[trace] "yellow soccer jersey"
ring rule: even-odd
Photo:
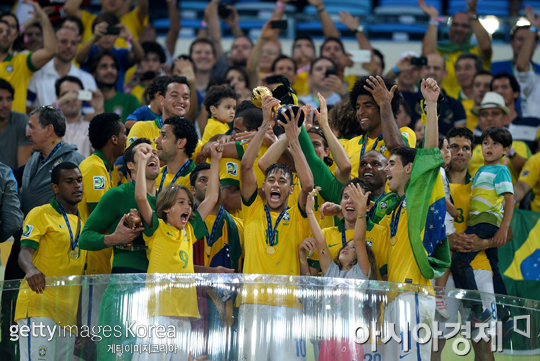
[[[143,121],[139,121],[134,124],[129,133],[129,136],[126,142],[126,148],[133,143],[136,139],[141,138],[146,138],[152,141],[152,145],[156,150],[155,140],[160,136],[160,132],[161,126],[160,124],[161,118],[158,118],[154,120]]]
[[[524,182],[530,186],[534,194],[534,198],[531,204],[531,210],[536,212],[540,212],[540,153],[536,153],[527,161],[522,170],[519,180]]]
[[[474,100],[472,99],[460,99],[461,102],[464,108],[467,118],[466,123],[466,127],[472,131],[474,131],[474,130],[478,124],[478,117],[471,113],[471,111],[474,106]]]
[[[245,250],[244,273],[253,274],[300,275],[298,246],[306,237],[309,232],[308,220],[302,215],[298,206],[290,207],[282,218],[275,232],[275,240],[273,252],[269,251],[268,229],[265,208],[265,204],[256,191],[250,199],[242,201],[242,205],[244,217],[244,244]],[[238,300],[239,303],[251,303],[277,305],[271,287],[260,288],[256,285],[246,285]],[[284,296],[285,302],[281,299],[278,305],[301,308],[298,297],[294,295],[295,287],[288,287],[288,293]],[[275,226],[279,214],[270,212],[272,225]]]
[[[167,166],[160,168],[160,172],[156,180],[156,187],[158,192],[166,187],[171,184],[176,175],[172,173],[166,173],[165,179],[163,179]],[[194,161],[190,159],[189,164],[182,173],[175,181],[174,184],[183,185],[189,189],[191,186],[189,177],[191,173],[196,166]]]
[[[351,177],[354,178],[358,177],[358,171],[360,160],[361,152],[364,141],[363,135],[351,139],[345,145],[345,149],[351,161]],[[382,153],[388,158],[390,158],[390,152],[387,148],[383,139],[377,142],[377,138],[373,139],[367,138],[365,149],[365,153],[372,150],[376,150]],[[415,148],[416,144],[416,135],[413,130],[408,127],[402,127],[400,130],[402,137],[408,147]]]
[[[142,105],[144,103],[143,100],[143,94],[146,88],[143,84],[139,84],[132,88],[132,89],[130,93],[131,94],[135,96],[139,101]]]
[[[346,87],[348,92],[351,92],[354,87],[355,82],[357,81],[358,77],[354,75],[348,75],[343,77],[344,84]]]
[[[147,273],[194,273],[193,254],[193,244],[197,241],[192,224],[188,223],[184,229],[179,230],[154,216],[152,228],[145,227],[144,234],[144,239],[148,247],[147,252],[149,263]],[[171,316],[200,318],[197,302],[197,295],[195,283],[182,283],[172,284],[168,282],[162,284],[146,286],[151,289],[148,304],[148,317],[159,316]]]
[[[222,134],[226,134],[230,129],[230,127],[228,123],[224,123],[218,120],[213,118],[209,118],[206,126],[204,132],[202,139],[202,143],[205,144],[210,141],[211,138],[216,135]]]
[[[442,86],[449,96],[457,99],[461,88],[457,81],[455,73],[455,64],[460,55],[464,52],[460,51],[452,52],[446,52],[439,50],[436,51],[445,59],[445,66],[447,73],[447,75],[442,82]],[[484,69],[489,71],[491,66],[491,59],[482,59]],[[475,54],[481,56],[477,45],[469,50],[469,53]]]
[[[1,78],[7,81],[11,84],[15,91],[14,97],[11,109],[13,111],[17,111],[22,113],[26,113],[26,103],[28,82],[33,74],[37,69],[32,65],[31,58],[33,53],[20,53],[22,54],[11,55],[11,54],[6,57],[3,62],[0,62],[0,78]]]
[[[408,233],[408,216],[407,214],[406,201],[400,211],[398,207],[395,211],[396,215],[400,212],[398,227],[395,240],[390,239],[388,249],[388,265],[387,270],[389,282],[407,283],[411,284],[420,285],[431,286],[430,280],[424,277],[421,273],[414,256],[411,246]],[[379,224],[390,230],[392,215],[388,215],[381,220]]]
[[[469,205],[472,182],[470,182],[464,185],[450,183],[450,189],[452,198],[457,209],[460,215],[459,218],[454,220],[454,223],[457,233],[463,233],[467,227],[467,219],[469,211]],[[492,271],[490,263],[484,250],[481,250],[470,264],[473,269],[482,269]]]
[[[472,158],[468,166],[468,172],[473,178],[479,168],[484,165],[484,158],[482,152],[482,147],[480,143],[474,147],[473,152]],[[531,152],[527,144],[522,141],[513,141],[512,146],[516,151],[518,155],[527,160],[531,157]],[[500,165],[505,165],[509,168],[512,179],[512,183],[515,184],[519,177],[519,173],[516,171],[511,163],[511,160],[506,157],[502,157]]]
[[[126,26],[134,38],[138,40],[143,28],[145,27],[148,21],[148,17],[147,15],[142,24],[137,14],[137,10],[135,7],[134,9],[120,18],[120,22]],[[92,24],[96,17],[97,16],[86,11],[81,11],[81,20],[84,26],[83,43],[88,41],[93,37]],[[114,45],[116,47],[129,49],[131,47],[126,43],[125,39],[118,37]]]
[[[229,268],[232,268],[231,262],[234,261],[229,257],[229,253],[232,253],[231,246],[236,247],[241,246],[240,258],[233,260],[238,263],[239,273],[242,269],[241,265],[244,257],[244,237],[243,239],[244,231],[243,221],[238,218],[232,217],[238,230],[238,239],[236,240],[230,239],[230,234],[229,236],[227,224],[224,220],[221,229],[216,229],[211,246],[208,242],[216,220],[216,215],[208,215],[205,220],[205,224],[209,235],[204,239],[205,245],[205,266],[211,267],[222,266]],[[238,242],[238,244],[232,245],[231,242]]]
[[[298,97],[304,96],[310,94],[309,88],[308,77],[308,72],[309,71],[305,70],[297,74],[296,80],[292,85],[292,87]]]
[[[31,262],[47,277],[57,277],[79,275],[83,275],[87,251],[76,248],[80,256],[76,259],[70,258],[69,254],[72,249],[71,239],[65,220],[60,211],[58,202],[54,199],[50,204],[37,207],[30,211],[25,219],[21,241],[21,247],[30,247],[35,249]],[[43,294],[37,294],[28,287],[27,281],[23,279],[17,301],[15,315],[15,321],[31,317],[46,317],[54,320],[57,324],[65,326],[76,324],[77,307],[79,298],[80,286],[60,287],[46,287]],[[74,239],[78,230],[78,216],[67,214]],[[82,219],[79,232],[84,226]]]
[[[109,174],[110,168],[105,157],[101,151],[96,150],[92,155],[84,160],[79,166],[83,179],[83,188],[84,186],[83,198],[78,206],[82,221],[86,222],[91,212],[94,210],[102,196],[110,189],[118,185],[118,172],[114,164]],[[112,248],[106,248],[100,251],[87,251],[87,257],[85,274],[107,274],[111,272],[111,264]]]

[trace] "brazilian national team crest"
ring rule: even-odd
[[[382,145],[380,149],[380,153],[383,154],[386,152],[387,148],[385,145]]]
[[[52,168],[53,168],[60,164],[61,162],[62,164],[62,158],[59,158],[59,159],[55,161]]]
[[[40,358],[45,358],[47,353],[47,347],[45,346],[40,346],[38,350],[38,354]]]
[[[388,203],[386,202],[381,202],[380,205],[380,209],[382,210],[386,210],[388,207]]]
[[[226,163],[227,175],[237,176],[238,164],[233,162],[228,162]]]
[[[14,69],[12,65],[10,65],[6,67],[6,72],[8,73],[12,73]]]
[[[103,176],[94,176],[93,179],[93,186],[94,190],[104,190],[105,188],[105,177]]]
[[[286,212],[283,217],[283,220],[286,221],[290,221],[290,217],[289,212]]]

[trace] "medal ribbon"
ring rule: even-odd
[[[342,234],[342,247],[344,247],[345,246],[347,242],[346,237],[346,233],[345,226],[341,232]]]
[[[396,214],[396,210],[392,213],[391,226],[391,237],[392,237],[396,236],[398,228],[400,216],[402,208],[403,202],[405,200],[405,196],[404,196],[401,201],[399,207],[398,209],[397,207],[397,217]]]
[[[363,143],[360,154],[360,159],[362,158],[365,152],[366,147],[368,138],[366,133],[363,137]],[[371,150],[376,150],[376,148],[378,144],[382,139],[383,134],[381,133],[377,138],[375,141],[374,145],[372,146]]]
[[[270,213],[267,206],[265,204],[264,208],[265,208],[267,224],[268,228],[268,234],[269,246],[273,247],[275,240],[275,232],[281,220],[289,208],[288,206],[281,212],[276,221],[275,227],[272,227],[272,221]]]
[[[57,202],[59,206],[59,208],[66,223],[70,236],[72,250],[75,250],[77,247],[80,233],[81,229],[81,220],[79,212],[77,211],[78,222],[78,226],[77,233],[75,240],[74,239],[72,230],[65,209],[62,204],[59,203],[61,202]]]
[[[207,238],[207,242],[208,246],[212,246],[214,242],[214,236],[220,222],[224,214],[224,210],[223,206],[221,206],[217,215],[210,234]],[[205,225],[206,227],[206,222]]]
[[[178,178],[182,175],[185,170],[190,164],[190,159],[188,159],[184,164],[176,173],[173,179],[170,184],[175,184]],[[165,166],[160,184],[158,191],[158,195],[160,193],[163,187],[165,179],[168,173],[167,166]]]

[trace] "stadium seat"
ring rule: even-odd
[[[381,0],[378,7],[374,9],[374,14],[379,15],[410,15],[423,16],[424,12],[419,8],[417,0]],[[439,10],[440,13],[442,13],[442,1],[438,0],[428,0],[425,2],[429,5],[432,5]]]
[[[508,16],[509,10],[510,5],[508,0],[491,0],[489,1],[479,1],[477,4],[477,11],[478,15]],[[467,2],[464,0],[450,0],[448,4],[448,15],[452,15],[458,12],[466,11],[467,6]],[[534,1],[540,8],[540,1]]]
[[[355,6],[348,4],[342,5],[344,4],[337,4],[334,3],[330,4],[326,4],[325,7],[329,14],[334,15],[346,9],[351,15],[356,16],[366,16],[370,15],[371,7],[369,5],[363,6],[360,3]],[[317,16],[317,9],[312,6],[306,6],[304,12],[306,15]]]

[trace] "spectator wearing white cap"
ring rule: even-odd
[[[473,109],[478,115],[478,121],[479,127],[482,132],[491,127],[505,127],[507,117],[510,112],[506,106],[503,98],[500,94],[493,92],[487,92],[480,105]],[[509,168],[512,178],[513,185],[517,182],[520,173],[526,161],[531,155],[529,147],[523,141],[515,140],[512,143],[512,147],[501,160],[501,164],[505,164]],[[468,167],[469,175],[474,176],[478,170],[484,163],[484,158],[482,152],[482,146],[476,137],[475,141],[476,145],[473,150],[473,155]]]

